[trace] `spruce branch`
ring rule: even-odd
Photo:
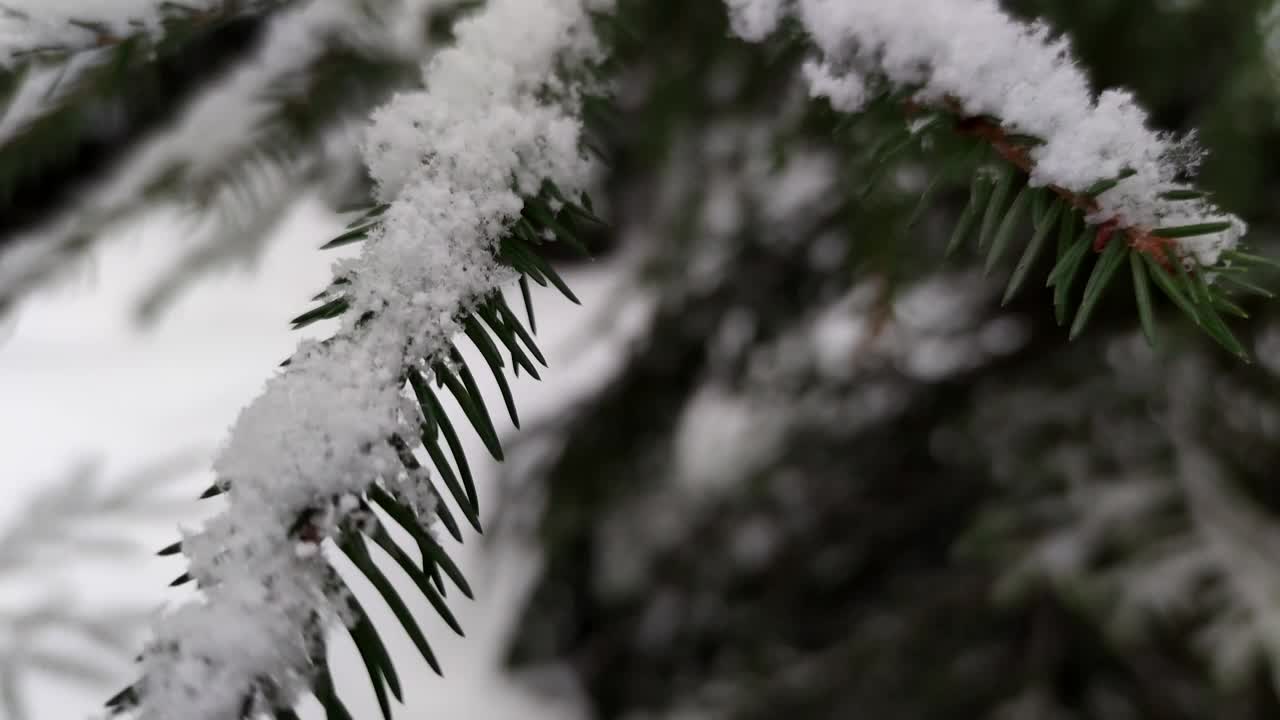
[[[87,9],[77,13],[35,7],[24,9],[9,3],[0,4],[0,38],[14,38],[9,42],[0,42],[0,65],[9,68],[10,72],[19,72],[23,64],[64,61],[77,54],[112,50],[127,46],[157,50],[172,46],[191,34],[206,31],[243,16],[265,13],[297,0],[187,0],[183,2],[156,0],[148,12],[126,15]]]
[[[1234,304],[1233,296],[1262,289],[1250,284],[1234,287],[1216,282],[1218,273],[1261,268],[1269,263],[1255,256],[1247,263],[1238,251],[1228,250],[1211,266],[1202,266],[1194,256],[1180,248],[1178,240],[1231,231],[1234,221],[1215,221],[1160,228],[1122,224],[1117,217],[1109,217],[1097,198],[1136,174],[1127,169],[1114,178],[1103,180],[1078,193],[1055,184],[1032,190],[1043,205],[1034,222],[1036,230],[1008,284],[1002,303],[1007,304],[1022,286],[1055,223],[1061,221],[1062,232],[1069,235],[1079,221],[1090,241],[1080,235],[1081,253],[1107,254],[1108,264],[1096,265],[1071,327],[1071,340],[1083,332],[1095,307],[1114,275],[1113,263],[1125,260],[1120,248],[1127,248],[1136,302],[1144,334],[1154,348],[1159,338],[1148,285],[1154,282],[1177,307],[1231,353],[1247,361],[1249,355],[1217,313],[1224,309],[1239,317],[1249,317]],[[1035,175],[1035,163],[1031,150],[1040,140],[1010,133],[989,117],[951,116],[950,128],[959,135],[976,139],[1024,177]],[[970,200],[975,214],[985,207],[988,219],[999,218],[1003,242],[993,242],[987,254],[987,273],[999,261],[1013,228],[1019,225],[1017,202],[1007,207],[998,191],[989,199],[979,193]],[[1065,322],[1065,307],[1075,276],[1082,268],[1084,255],[1062,250],[1048,285],[1061,287],[1054,303],[1060,308],[1059,323]],[[1159,200],[1172,201],[1201,200],[1205,195],[1197,190],[1183,189],[1163,192]],[[966,237],[968,222],[963,216],[952,240],[951,252]],[[1182,298],[1203,294],[1206,304],[1197,312]],[[927,111],[910,100],[906,105],[908,116]],[[956,112],[959,104],[948,101],[944,113]],[[1044,201],[1045,192],[1054,200]]]
[[[1080,335],[1127,252],[1141,256],[1131,263],[1140,314],[1151,338],[1155,336],[1149,299],[1139,290],[1149,278],[1207,334],[1239,358],[1249,357],[1219,313],[1243,314],[1217,276],[1243,264],[1258,268],[1263,262],[1245,262],[1241,241],[1245,223],[1210,204],[1205,194],[1181,180],[1194,171],[1200,152],[1189,139],[1177,140],[1149,129],[1145,115],[1129,95],[1111,90],[1095,96],[1061,40],[1051,38],[1045,26],[1020,23],[988,0],[916,0],[908,12],[892,0],[876,0],[847,4],[824,0],[728,0],[736,32],[745,39],[761,41],[782,28],[782,43],[808,48],[813,58],[803,69],[812,95],[828,99],[836,110],[856,115],[877,101],[901,103],[911,119],[907,132],[874,160],[878,168],[888,168],[887,159],[945,125],[986,145],[1003,163],[999,181],[988,194],[986,178],[975,177],[971,204],[962,217],[948,250],[961,246],[979,215],[982,219],[978,240],[989,273],[1008,250],[1026,202],[1036,202],[1035,228],[1051,206],[1062,226],[1082,220],[1087,230],[1073,245],[1060,245],[1058,262],[1050,276],[1061,323],[1076,273],[1083,271],[1086,235],[1098,257],[1075,314],[1070,337]],[[1005,294],[1007,300],[1021,286],[1048,233],[1035,233]]]
[[[6,199],[28,175],[38,175],[63,154],[71,152],[81,140],[80,135],[95,133],[92,110],[106,104],[139,105],[144,116],[156,98],[147,90],[161,73],[189,75],[215,74],[225,63],[227,53],[203,43],[218,37],[238,21],[269,15],[290,4],[281,0],[266,0],[257,2],[216,2],[205,7],[162,4],[160,17],[152,23],[140,18],[127,21],[78,21],[75,27],[99,27],[120,24],[129,31],[118,36],[102,30],[98,40],[78,54],[73,46],[60,55],[41,55],[39,60],[6,68],[0,75],[6,106],[0,126],[0,192]],[[169,65],[188,52],[195,52],[201,62],[197,65],[189,57],[180,71]],[[14,30],[19,37],[27,40],[34,35],[27,27]],[[23,23],[35,22],[28,15]]]
[[[161,620],[142,660],[143,678],[108,702],[114,711],[134,710],[144,720],[178,716],[210,720],[272,713],[281,718],[308,690],[320,700],[329,717],[350,717],[330,678],[324,632],[338,622],[350,629],[385,716],[402,687],[376,631],[324,554],[334,544],[372,584],[429,665],[441,670],[428,640],[371,553],[370,541],[401,568],[448,626],[462,631],[444,600],[446,576],[468,595],[467,585],[432,534],[437,519],[459,542],[463,537],[455,512],[480,531],[479,500],[459,432],[440,399],[446,390],[495,459],[504,455],[479,386],[453,341],[465,333],[499,375],[506,361],[492,349],[502,347],[531,374],[546,358],[501,293],[504,286],[531,272],[568,290],[540,256],[545,242],[577,243],[576,218],[590,214],[580,197],[590,166],[581,149],[575,70],[588,62],[595,50],[579,0],[547,0],[530,16],[526,0],[498,0],[457,27],[458,45],[427,64],[428,91],[400,95],[376,114],[365,156],[377,184],[379,204],[359,218],[360,258],[338,264],[334,286],[318,297],[319,307],[296,318],[295,326],[336,317],[341,328],[325,342],[305,343],[241,417],[216,465],[219,480],[205,495],[223,495],[228,506],[202,529],[160,552],[185,554],[189,568],[176,582],[195,582],[205,597]],[[418,558],[389,538],[374,505],[407,530],[418,546]],[[469,100],[450,93],[461,81],[487,83]],[[481,79],[471,73],[477,62],[495,70]]]
[[[991,499],[960,543],[964,557],[988,556],[1000,569],[995,595],[1005,605],[1024,602],[1047,589],[1098,623],[1125,654],[1137,654],[1144,640],[1159,638],[1164,628],[1177,627],[1189,650],[1204,660],[1214,676],[1204,683],[1211,688],[1232,688],[1251,678],[1276,688],[1280,648],[1274,632],[1276,609],[1271,599],[1280,580],[1274,569],[1280,543],[1265,493],[1271,461],[1268,418],[1276,404],[1253,384],[1260,378],[1274,379],[1263,368],[1231,368],[1219,359],[1192,350],[1170,362],[1155,358],[1135,337],[1115,343],[1124,368],[1099,374],[1074,367],[1046,382],[1043,363],[990,384],[966,421],[966,435],[980,446],[996,485],[1017,491]],[[1228,433],[1205,430],[1205,418],[1232,417]],[[1243,464],[1231,454],[1256,443],[1260,451]],[[1128,432],[1124,444],[1098,443],[1098,435]],[[1266,410],[1255,417],[1239,419],[1242,401]],[[1209,389],[1199,380],[1214,371],[1217,382]],[[1050,518],[1036,519],[1037,508],[1053,507]],[[998,421],[1016,411],[1017,424]]]
[[[352,193],[358,171],[356,124],[395,89],[413,84],[424,46],[391,42],[392,23],[403,21],[403,12],[419,12],[441,22],[460,13],[457,2],[411,10],[403,3],[389,3],[383,12],[373,13],[343,4],[315,3],[275,13],[266,25],[261,43],[221,80],[189,101],[178,122],[131,153],[66,212],[14,241],[0,261],[0,309],[10,306],[95,245],[108,229],[126,223],[157,204],[173,206],[191,225],[191,245],[155,283],[138,306],[141,318],[150,319],[194,277],[222,264],[255,257],[284,209],[305,191],[318,187],[333,196]],[[242,126],[243,132],[209,132],[209,127]],[[228,107],[244,108],[231,120],[225,119]],[[28,147],[28,142],[16,142],[14,151]]]

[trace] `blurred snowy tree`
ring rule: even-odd
[[[657,307],[612,382],[527,435],[528,462],[513,462],[510,532],[533,533],[547,548],[547,566],[519,623],[510,661],[518,668],[567,668],[600,718],[682,717],[929,718],[1266,718],[1280,712],[1276,627],[1280,498],[1273,489],[1280,427],[1280,329],[1268,304],[1248,302],[1252,367],[1227,359],[1201,336],[1162,325],[1156,352],[1143,343],[1131,313],[1103,309],[1088,332],[1068,346],[1042,291],[1001,307],[1001,278],[937,262],[968,199],[964,172],[943,180],[907,240],[902,231],[946,151],[906,152],[882,165],[872,149],[898,118],[865,119],[852,151],[822,124],[805,126],[782,100],[798,94],[795,64],[729,38],[726,15],[713,3],[695,8],[622,2],[632,13],[625,121],[610,136],[609,217],[620,236],[637,238],[639,292]],[[1021,0],[1004,5],[1064,32],[1096,85],[1131,87],[1158,127],[1175,132],[1195,128],[1207,148],[1199,183],[1250,220],[1250,238],[1266,247],[1275,236],[1280,97],[1274,71],[1275,28],[1260,23],[1271,2],[1195,3]],[[828,188],[873,177],[874,191],[842,199]],[[1105,307],[1132,301],[1117,289]]]
[[[141,523],[156,526],[196,510],[191,499],[176,499],[165,490],[176,475],[193,467],[193,458],[175,457],[109,480],[90,463],[78,464],[59,477],[46,480],[38,491],[0,523],[0,589],[5,597],[0,612],[0,707],[6,720],[20,720],[36,716],[28,675],[47,675],[63,681],[99,684],[119,678],[119,666],[131,657],[151,610],[148,606],[123,605],[78,591],[67,575],[72,570],[95,569],[118,573],[147,551],[129,535]]]

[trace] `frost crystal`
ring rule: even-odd
[[[547,178],[569,193],[581,190],[590,167],[580,150],[575,88],[555,79],[556,70],[595,52],[581,0],[490,0],[483,12],[457,24],[457,47],[438,54],[424,69],[425,90],[399,95],[375,114],[364,153],[381,200],[391,205],[356,259],[337,263],[334,272],[351,280],[345,295],[351,306],[336,337],[327,343],[303,343],[286,372],[270,380],[264,392],[241,413],[214,468],[229,486],[227,510],[184,539],[183,547],[204,596],[161,619],[144,658],[139,717],[143,720],[227,720],[241,717],[247,706],[259,711],[290,704],[306,690],[323,649],[322,631],[344,615],[341,586],[314,545],[363,512],[355,498],[379,478],[425,513],[433,507],[409,486],[414,479],[393,470],[399,462],[385,440],[392,434],[416,435],[417,418],[405,418],[400,389],[404,368],[445,357],[450,339],[459,329],[457,318],[514,276],[494,260],[495,243],[521,210],[521,194],[536,192]]]
[[[782,14],[789,12],[806,29],[821,56],[803,67],[813,96],[828,98],[836,109],[856,113],[874,96],[877,85],[916,90],[916,100],[927,105],[954,104],[965,116],[994,116],[1008,132],[1032,136],[1045,142],[1031,150],[1033,186],[1055,185],[1079,194],[1100,181],[1135,173],[1099,197],[1096,221],[1114,220],[1122,227],[1158,228],[1227,220],[1233,225],[1225,232],[1176,241],[1182,254],[1205,266],[1215,264],[1221,252],[1235,246],[1246,229],[1243,223],[1203,201],[1162,201],[1160,194],[1187,187],[1179,183],[1193,171],[1201,155],[1192,142],[1149,129],[1147,116],[1128,92],[1109,90],[1096,97],[1063,38],[1054,38],[1043,24],[1025,24],[1009,16],[992,0],[728,0],[734,31],[746,39],[759,39],[778,26]]]

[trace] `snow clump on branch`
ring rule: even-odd
[[[1149,129],[1147,115],[1129,92],[1109,89],[1096,96],[1063,38],[1056,37],[1041,23],[1026,24],[1007,15],[994,0],[726,0],[736,34],[757,41],[778,29],[785,18],[794,18],[810,37],[819,55],[803,67],[813,95],[828,98],[837,110],[857,113],[882,90],[914,92],[914,101],[932,109],[957,111],[966,117],[992,117],[1009,133],[1033,137],[1043,142],[1030,149],[1032,187],[1054,185],[1079,195],[1101,181],[1125,178],[1096,198],[1095,224],[1113,221],[1121,227],[1149,229],[1226,221],[1232,225],[1226,231],[1176,240],[1181,255],[1207,267],[1216,263],[1222,252],[1234,248],[1246,230],[1245,223],[1202,200],[1164,200],[1162,193],[1189,189],[1184,181],[1193,174],[1202,154],[1193,140]]]

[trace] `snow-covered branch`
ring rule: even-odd
[[[1055,38],[1047,26],[1016,21],[991,0],[727,0],[737,34],[758,41],[778,29],[785,18],[794,20],[807,34],[819,54],[803,68],[814,96],[828,98],[837,110],[853,113],[884,92],[905,93],[914,103],[969,119],[990,118],[1006,136],[1025,136],[1032,141],[1024,151],[1031,187],[1053,187],[1090,214],[1090,223],[1124,228],[1133,248],[1162,255],[1164,247],[1173,246],[1180,257],[1205,267],[1215,265],[1224,251],[1234,248],[1245,231],[1245,224],[1202,198],[1184,182],[1193,174],[1202,154],[1192,137],[1180,138],[1150,129],[1146,113],[1128,92],[1108,89],[1097,96],[1062,38]],[[1162,228],[1223,227],[1210,233],[1161,233]]]
[[[1276,402],[1235,377],[1223,376],[1210,386],[1201,381],[1209,371],[1205,358],[1192,352],[1173,362],[1157,361],[1135,336],[1111,344],[1106,372],[1069,378],[1003,377],[980,394],[967,433],[990,460],[992,477],[1004,495],[988,505],[961,544],[967,551],[999,558],[1004,568],[993,588],[998,602],[1024,601],[1046,586],[1097,621],[1117,645],[1149,641],[1166,628],[1178,627],[1223,688],[1238,687],[1266,668],[1274,688],[1280,689],[1280,612],[1275,601],[1279,583],[1280,536],[1273,512],[1250,485],[1250,473],[1228,461],[1230,442],[1267,444],[1275,436]],[[1205,417],[1231,429],[1224,437],[1205,431]]]
[[[364,153],[382,201],[388,204],[357,259],[336,263],[335,275],[348,281],[342,294],[349,309],[337,334],[329,341],[304,343],[289,365],[239,417],[214,467],[229,500],[226,510],[183,539],[182,548],[204,596],[159,620],[142,662],[144,677],[134,691],[142,720],[227,720],[291,705],[323,672],[325,628],[349,616],[344,592],[317,546],[360,517],[362,497],[376,481],[429,513],[435,502],[424,475],[394,470],[403,462],[390,438],[418,436],[422,420],[402,396],[406,376],[450,359],[451,339],[464,330],[461,318],[517,275],[496,260],[497,242],[520,216],[523,196],[536,194],[547,180],[569,193],[582,189],[589,166],[581,151],[575,87],[556,78],[561,67],[573,67],[595,51],[582,0],[492,0],[481,13],[457,24],[457,46],[437,55],[425,68],[426,91],[401,94],[376,114]]]
[[[163,0],[9,0],[0,5],[0,68],[47,55],[62,57],[77,52],[116,46],[133,38],[144,37],[153,42],[162,40],[170,23],[205,24],[222,21],[244,14],[264,11],[287,0],[187,0],[181,3]]]
[[[76,200],[73,209],[11,240],[0,258],[0,307],[12,305],[95,245],[94,241],[165,200],[192,217],[191,252],[172,276],[162,279],[148,305],[160,304],[193,273],[229,258],[252,256],[269,234],[270,226],[303,189],[342,168],[355,167],[355,122],[364,120],[371,106],[387,96],[400,67],[412,68],[427,51],[420,33],[406,37],[404,27],[422,27],[431,13],[457,5],[456,0],[400,0],[381,4],[376,18],[354,1],[311,2],[277,12],[268,22],[261,42],[235,70],[191,100],[173,124],[133,151]],[[74,87],[74,67],[39,67],[27,72],[0,118],[0,144],[21,143],[20,133],[63,105],[67,86]],[[311,112],[305,126],[298,125],[294,108],[305,104]]]

